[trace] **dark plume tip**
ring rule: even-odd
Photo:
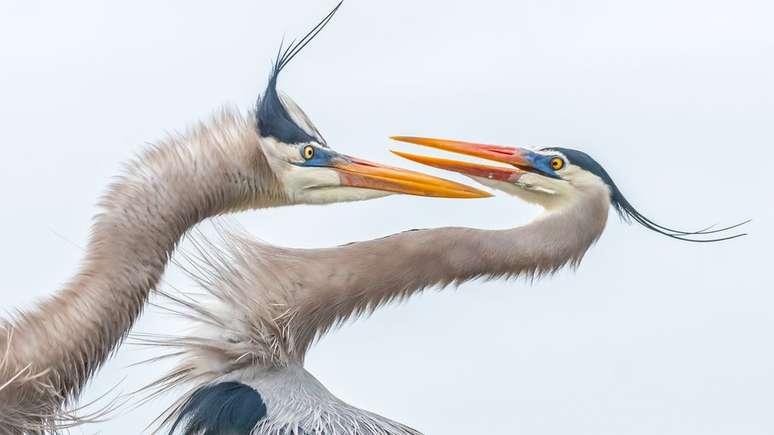
[[[705,243],[725,241],[741,237],[747,235],[747,233],[741,233],[726,235],[729,231],[740,227],[750,222],[751,219],[732,225],[716,229],[717,224],[712,225],[695,231],[685,231],[673,229],[656,223],[640,213],[621,195],[623,202],[617,209],[622,218],[628,221],[633,220],[648,229],[655,232],[677,240],[699,243]],[[721,237],[704,237],[712,234],[717,234]]]
[[[590,156],[584,152],[569,148],[551,147],[545,149],[561,152],[569,159],[570,163],[592,173],[600,178],[608,187],[610,191],[610,203],[623,221],[628,222],[634,221],[648,229],[655,232],[677,240],[701,243],[716,242],[734,239],[748,234],[742,233],[723,235],[729,231],[742,226],[750,222],[749,220],[725,227],[716,229],[717,224],[693,231],[678,230],[661,225],[646,217],[636,209],[632,205],[625,197],[603,166],[597,162]],[[720,237],[705,237],[716,233]]]
[[[294,57],[326,27],[343,2],[342,0],[316,25],[300,39],[294,40],[286,47],[281,43],[265,90],[256,103],[256,125],[261,136],[266,137],[271,136],[284,143],[293,144],[315,141],[319,139],[305,130],[295,122],[280,98],[277,89],[277,81],[280,73]]]

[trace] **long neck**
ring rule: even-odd
[[[353,416],[361,416],[379,429],[372,433],[416,433],[409,428],[352,407],[336,399],[302,368],[305,354],[314,339],[347,318],[371,311],[390,300],[406,298],[428,287],[463,282],[480,277],[538,276],[555,271],[568,264],[576,265],[605,228],[609,205],[609,191],[603,186],[579,194],[576,200],[541,216],[527,225],[505,230],[483,230],[467,228],[445,228],[409,231],[383,238],[324,249],[291,249],[273,246],[240,236],[226,237],[225,251],[206,256],[193,267],[200,285],[215,297],[212,305],[192,306],[184,300],[180,308],[187,318],[201,319],[200,329],[191,337],[171,337],[149,342],[151,346],[161,343],[174,351],[167,356],[184,360],[172,373],[151,385],[160,392],[187,383],[207,385],[236,380],[248,384],[261,394],[267,405],[268,415],[257,427],[267,433],[289,424],[316,426],[314,415],[327,422],[354,422]],[[167,413],[167,422],[180,417],[180,407],[173,406]]]
[[[505,230],[485,230],[466,228],[446,228],[410,231],[383,238],[329,249],[311,250],[289,250],[284,264],[286,274],[295,280],[290,317],[295,349],[301,356],[315,336],[343,319],[366,312],[390,300],[404,298],[427,287],[463,282],[479,277],[537,276],[554,271],[568,264],[577,265],[590,246],[601,234],[607,219],[609,203],[607,189],[594,189],[562,208],[545,214],[527,225]]]
[[[606,223],[609,205],[609,191],[604,186],[579,193],[576,200],[541,216],[529,224],[511,229],[494,231],[465,228],[445,228],[409,231],[383,238],[326,249],[290,249],[270,245],[237,235],[226,237],[224,251],[202,256],[191,268],[200,285],[214,297],[208,304],[192,306],[189,301],[173,299],[188,319],[200,319],[199,329],[190,337],[164,337],[147,342],[151,347],[161,344],[174,351],[166,357],[184,359],[173,372],[150,386],[160,392],[188,383],[207,385],[236,380],[250,384],[263,396],[269,406],[269,415],[263,423],[267,428],[304,421],[310,415],[318,415],[329,421],[352,421],[352,413],[373,416],[337,400],[305,372],[301,373],[306,351],[317,336],[350,317],[374,310],[383,303],[408,297],[428,287],[462,282],[479,277],[537,276],[555,271],[568,264],[576,265],[602,232]],[[174,405],[166,414],[166,423],[180,416],[180,407]],[[402,425],[394,432],[383,430],[375,433],[415,433]]]
[[[212,125],[200,127],[181,137],[155,147],[127,166],[125,174],[108,189],[101,202],[102,211],[96,218],[80,270],[56,295],[41,303],[32,311],[18,315],[14,321],[0,326],[0,353],[7,348],[0,371],[0,427],[4,419],[21,419],[20,415],[54,412],[65,400],[76,395],[89,377],[109,356],[111,352],[123,338],[141,311],[150,291],[158,284],[169,258],[177,243],[187,230],[202,219],[242,206],[247,201],[259,206],[277,205],[283,201],[268,173],[262,186],[254,174],[267,166],[246,150],[259,146],[257,136],[251,126],[239,116],[224,112]],[[241,152],[247,161],[236,165]],[[255,204],[256,198],[269,198],[261,204]]]

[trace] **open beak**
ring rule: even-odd
[[[386,166],[347,156],[331,165],[339,174],[342,185],[347,186],[398,193],[422,196],[453,198],[480,198],[493,196],[484,191],[455,182],[408,170]]]
[[[490,179],[513,182],[527,172],[536,172],[532,162],[533,152],[523,148],[481,144],[451,140],[402,136],[395,136],[391,139],[403,142],[411,143],[503,163],[510,165],[510,167],[495,166],[412,154],[398,151],[391,151],[395,154],[413,161],[441,169],[454,171],[465,175]]]

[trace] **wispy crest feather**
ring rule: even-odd
[[[558,147],[549,147],[543,149],[559,152],[569,158],[570,162],[598,176],[610,189],[610,202],[622,220],[626,222],[635,221],[647,229],[674,239],[691,242],[706,243],[723,241],[745,236],[747,233],[723,234],[717,237],[707,237],[711,235],[724,233],[742,226],[750,222],[750,219],[727,227],[718,228],[714,225],[694,231],[682,231],[661,225],[648,218],[638,211],[626,198],[603,166],[586,153],[573,149]]]
[[[293,112],[301,110],[294,104],[288,104],[287,98],[280,95],[277,89],[277,83],[279,75],[295,56],[325,28],[343,2],[339,2],[337,6],[306,34],[301,39],[292,41],[287,47],[281,44],[270,75],[266,89],[256,102],[256,123],[258,130],[263,137],[271,136],[283,143],[290,144],[313,142],[324,144],[324,140],[312,125],[301,125],[287,109],[291,108]],[[308,118],[303,113],[299,113],[305,122]]]
[[[368,314],[391,301],[402,300],[433,286],[444,287],[475,279],[524,277],[529,280],[553,273],[568,265],[577,266],[586,251],[598,238],[604,228],[609,207],[608,189],[599,185],[579,194],[585,199],[567,205],[565,209],[550,213],[524,226],[496,231],[465,228],[444,228],[409,231],[378,239],[321,249],[296,249],[274,246],[219,227],[216,241],[197,233],[192,239],[194,249],[188,253],[182,266],[195,280],[203,295],[193,297],[183,294],[169,297],[175,310],[199,326],[193,333],[181,337],[137,336],[143,343],[170,349],[169,358],[180,359],[180,364],[169,374],[151,385],[147,391],[153,397],[182,385],[191,389],[164,413],[160,420],[165,425],[175,420],[197,387],[225,381],[251,379],[285,371],[310,376],[302,369],[306,352],[319,337],[351,318]],[[292,394],[282,406],[269,404],[269,418],[261,425],[272,425],[271,413],[284,410],[301,419],[320,411],[343,410],[342,422],[350,415],[371,416],[362,411],[323,396],[322,402],[300,400]],[[288,381],[294,394],[298,379],[292,376]],[[329,434],[358,433],[347,429]]]

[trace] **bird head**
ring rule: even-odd
[[[331,149],[309,118],[294,101],[277,90],[278,76],[285,67],[328,23],[342,3],[338,4],[327,16],[302,38],[288,45],[285,49],[281,47],[274,64],[266,89],[258,99],[255,111],[255,122],[261,141],[262,151],[287,196],[293,203],[318,204],[369,199],[396,193],[425,196],[459,198],[474,198],[491,196],[486,192],[458,183],[403,169],[386,166],[343,154]]]
[[[423,196],[455,198],[475,198],[492,196],[484,191],[458,183],[404,169],[387,166],[347,155],[333,150],[326,142],[303,111],[289,97],[277,94],[271,83],[260,100],[256,116],[261,142],[261,148],[287,196],[293,203],[310,204],[320,204],[371,199],[397,193]]]
[[[660,225],[638,212],[624,196],[604,167],[586,153],[571,148],[551,147],[535,149],[474,143],[450,140],[403,136],[395,136],[394,140],[416,144],[484,159],[505,164],[501,166],[490,165],[417,155],[393,150],[397,155],[419,163],[464,174],[483,184],[516,196],[524,200],[541,206],[548,210],[558,209],[583,199],[588,193],[602,189],[609,194],[610,203],[624,221],[635,221],[651,230],[675,239],[697,242],[708,242],[725,240],[738,237],[745,234],[719,234],[745,224],[749,221],[722,228],[709,227],[695,231],[681,231]]]
[[[561,148],[530,149],[438,139],[397,136],[392,139],[458,153],[506,164],[505,166],[498,166],[423,156],[397,151],[392,151],[397,155],[423,164],[464,174],[485,185],[510,194],[549,210],[559,208],[580,197],[578,190],[595,188],[607,190],[612,184],[603,168],[582,152]],[[577,163],[569,158],[568,154],[579,158]]]

